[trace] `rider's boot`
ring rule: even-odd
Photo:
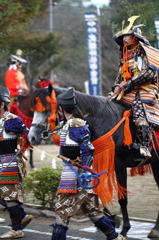
[[[144,118],[139,118],[135,123],[135,124],[137,128],[137,133],[138,143],[133,143],[130,147],[130,148],[133,153],[133,149],[135,153],[135,151],[139,151],[140,156],[141,154],[141,159],[150,158],[151,156],[150,150],[149,149],[151,145],[152,141],[152,129]]]
[[[52,227],[54,227],[52,235],[52,240],[66,240],[66,233],[68,229],[69,228],[61,225],[57,225],[57,224]]]
[[[95,226],[99,229],[106,235],[108,240],[125,240],[125,238],[121,235],[116,232],[114,227],[113,225],[113,221],[109,218],[108,218],[105,216],[103,216],[103,217],[96,222],[95,221]]]
[[[121,220],[120,217],[115,214],[111,214],[109,210],[106,208],[104,208],[103,211],[104,215],[112,220],[113,220],[113,225],[115,228],[119,228],[121,224]]]
[[[8,203],[7,204],[7,209],[9,213],[12,225],[12,227],[8,232],[3,234],[3,235],[0,236],[1,239],[10,239],[21,238],[25,235],[24,234],[22,231],[22,226],[21,222],[23,217],[23,212],[21,206],[17,204],[14,202],[10,202]],[[12,207],[8,206],[10,205],[8,204],[13,205]]]
[[[138,138],[139,138],[141,142],[140,147],[140,154],[145,157],[149,157],[148,158],[152,157],[150,152],[149,149],[150,146],[152,141],[152,136],[151,129],[150,127],[146,125],[141,125],[143,126],[139,126],[138,130],[137,128],[137,132]]]

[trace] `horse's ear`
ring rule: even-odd
[[[49,95],[51,95],[53,88],[51,83],[50,85],[49,83],[48,88]]]

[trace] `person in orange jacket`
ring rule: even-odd
[[[17,55],[10,55],[10,59],[11,63],[10,62],[9,68],[6,73],[5,76],[5,86],[9,89],[10,95],[10,102],[11,100],[10,107],[13,101],[14,101],[15,97],[16,96],[20,95],[25,94],[30,91],[25,81],[25,77],[21,70],[22,69],[22,65],[23,63],[27,63],[27,61],[21,57],[22,51],[20,50],[18,50],[16,54]]]

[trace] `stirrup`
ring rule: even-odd
[[[151,158],[152,156],[149,150],[146,146],[141,145],[140,148],[140,154],[145,157]]]
[[[134,143],[130,145],[129,146],[128,148],[131,155],[134,161],[142,161],[146,158],[145,157],[141,155],[140,150],[140,144],[138,143]]]

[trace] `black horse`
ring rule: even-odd
[[[78,102],[77,107],[81,110],[83,114],[85,119],[89,125],[91,133],[91,140],[92,142],[111,130],[121,119],[125,110],[126,110],[123,106],[114,101],[112,101],[105,97],[101,96],[91,96],[81,92],[75,91],[75,94]],[[129,151],[128,147],[123,145],[124,136],[123,131],[123,124],[121,124],[117,130],[113,134],[113,139],[115,143],[115,169],[118,182],[125,188],[127,188],[127,168],[137,167],[139,163],[138,161],[134,161]],[[40,144],[41,140],[41,134],[47,125],[47,119],[50,114],[50,109],[46,106],[46,110],[43,112],[34,112],[34,116],[33,120],[28,137],[29,140],[32,145]],[[126,236],[128,231],[131,227],[130,225],[127,208],[128,201],[127,197],[119,200],[123,217],[123,228],[121,232],[122,236]],[[43,105],[48,106],[48,104],[46,101],[46,96],[50,95],[49,91],[50,87],[47,89],[38,89],[33,92],[31,103],[33,108],[36,102],[36,98],[39,97]],[[159,163],[158,158],[155,151],[152,151],[152,157],[145,164],[151,163],[153,174],[158,187],[159,187]],[[156,223],[154,227],[151,231],[148,236],[151,237],[155,237],[155,234],[159,234],[159,217],[158,215]],[[61,93],[67,89],[58,88],[54,88],[56,96]],[[131,130],[134,132],[134,129]],[[107,159],[104,160],[107,161]],[[145,185],[146,188],[146,182]]]

